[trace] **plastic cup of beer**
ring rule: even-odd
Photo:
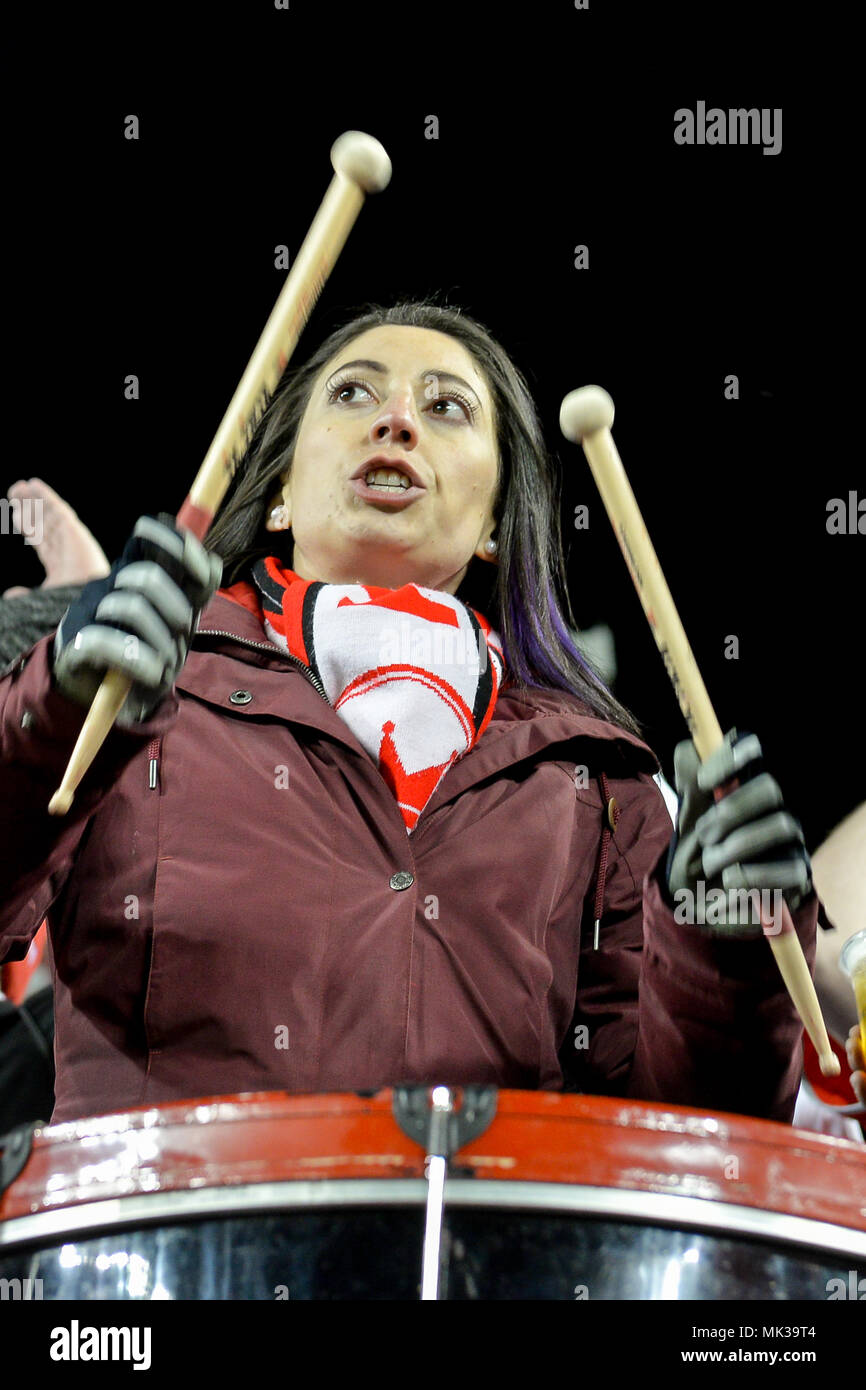
[[[839,964],[842,971],[851,981],[854,990],[859,1022],[861,1047],[866,1061],[866,928],[851,936],[840,953]]]

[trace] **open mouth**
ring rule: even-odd
[[[367,487],[393,493],[399,493],[409,489],[412,485],[409,478],[398,470],[377,469],[369,471],[364,480]]]
[[[352,475],[351,481],[362,481],[367,485],[408,489],[417,488],[424,490],[423,483],[413,463],[399,456],[391,457],[381,454],[371,457],[357,468]]]
[[[370,468],[350,479],[349,486],[361,501],[373,505],[380,503],[384,510],[401,510],[426,495],[426,489],[397,467],[375,462]]]

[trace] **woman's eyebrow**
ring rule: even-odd
[[[461,377],[451,372],[434,369],[428,369],[419,373],[419,381],[431,376],[441,381],[455,383],[464,387],[473,393],[481,404],[477,390]],[[332,375],[345,370],[356,368],[362,368],[382,374],[387,373],[388,369],[386,365],[380,362],[368,359],[356,359],[339,366]]]

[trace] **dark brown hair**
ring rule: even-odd
[[[486,616],[500,636],[510,678],[519,686],[568,691],[598,716],[640,736],[638,721],[614,697],[574,642],[575,623],[568,594],[561,538],[557,463],[547,449],[527,382],[498,342],[482,324],[456,308],[425,300],[401,301],[390,306],[369,305],[328,336],[302,366],[288,368],[253,433],[247,449],[205,542],[224,560],[224,586],[248,577],[255,559],[274,554],[288,568],[292,562],[292,533],[265,530],[266,510],[290,470],[296,438],[316,380],[328,361],[363,333],[385,324],[434,330],[456,339],[469,352],[487,383],[495,408],[500,477],[495,508],[498,566],[472,558],[457,597]]]

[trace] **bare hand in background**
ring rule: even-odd
[[[860,1039],[859,1024],[851,1028],[846,1041],[846,1052],[848,1063],[852,1069],[850,1081],[854,1093],[861,1105],[866,1106],[866,1064]]]
[[[40,504],[40,525],[34,529],[33,547],[47,574],[41,588],[83,584],[92,579],[106,576],[110,569],[107,557],[91,532],[80,520],[71,506],[40,478],[16,481],[8,490],[7,498],[34,506]],[[15,586],[4,591],[3,598],[10,598],[30,592],[27,587]]]

